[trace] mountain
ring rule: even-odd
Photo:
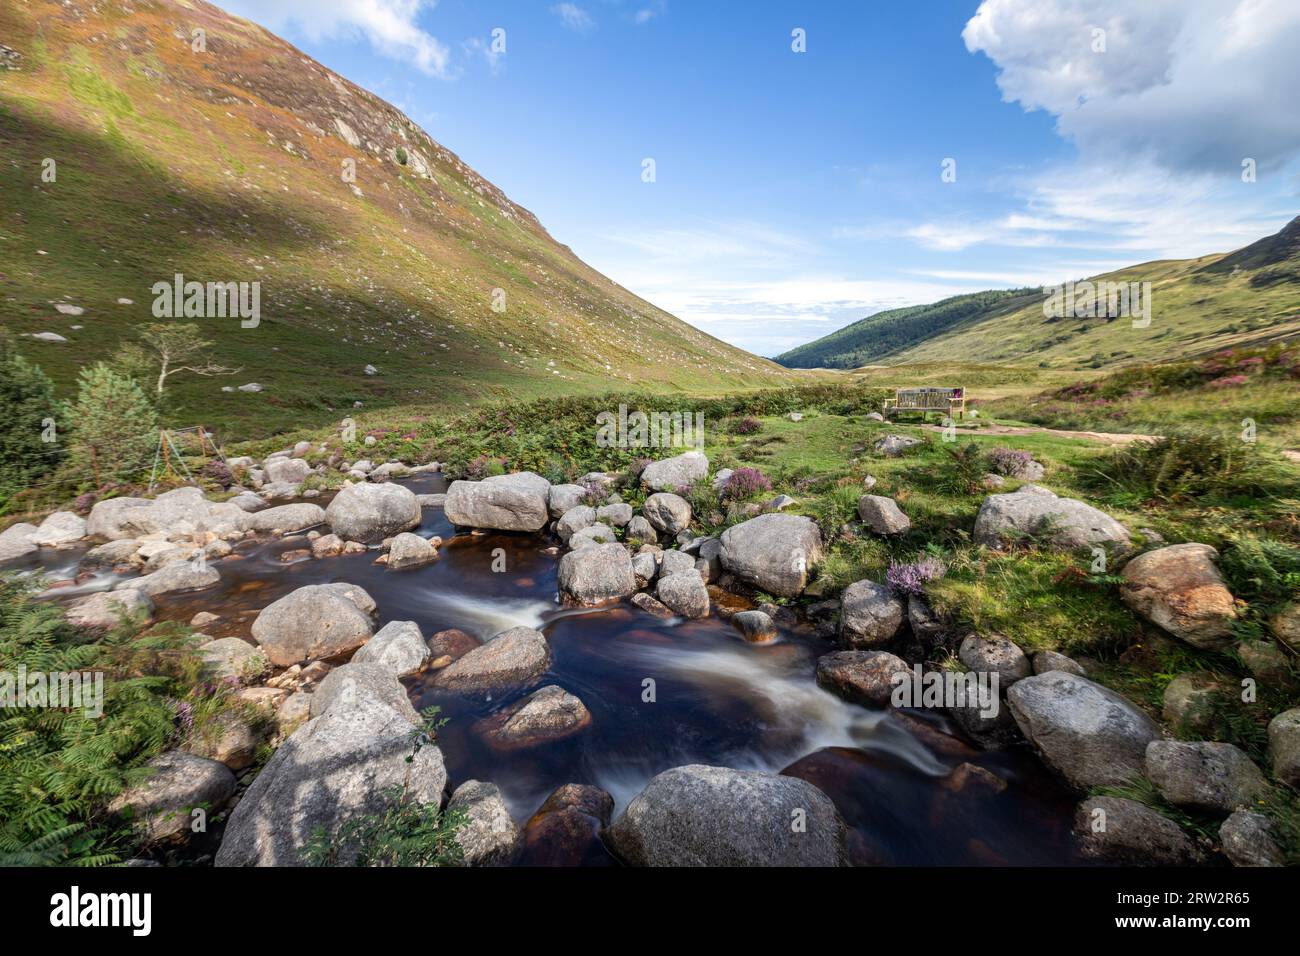
[[[827,368],[848,369],[867,365],[971,321],[981,321],[994,311],[1012,311],[1032,301],[1041,301],[1041,293],[1037,288],[982,292],[951,297],[932,304],[899,308],[876,313],[819,339],[783,353],[774,360],[790,368]]]
[[[1027,289],[985,292],[953,297],[937,303],[879,313],[777,357],[775,361],[792,368],[826,367],[848,368],[877,363],[1031,363],[1057,368],[1106,367],[1200,355],[1230,347],[1256,346],[1300,336],[1300,220],[1299,216],[1277,233],[1235,252],[1185,260],[1153,261],[1091,278],[1088,282],[1150,283],[1150,324],[1138,328],[1130,318],[1060,316],[1046,310],[1043,290]]]
[[[598,273],[550,236],[537,219],[389,104],[346,80],[265,30],[198,0],[27,0],[0,4],[0,317],[18,334],[54,333],[67,341],[23,339],[23,350],[66,391],[80,366],[111,355],[140,325],[154,321],[154,285],[182,274],[186,281],[229,283],[259,283],[260,324],[247,329],[235,318],[194,318],[216,344],[211,358],[239,373],[223,377],[175,376],[172,421],[227,426],[240,437],[336,419],[344,409],[402,403],[454,407],[492,397],[526,397],[613,389],[708,390],[782,384],[792,373],[682,323]],[[255,381],[262,392],[225,391]]]

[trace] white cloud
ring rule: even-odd
[[[772,355],[825,334],[878,310],[940,299],[957,293],[987,287],[987,283],[954,283],[913,279],[862,279],[824,268],[824,251],[801,237],[752,223],[738,221],[603,237],[597,250],[579,252],[583,258],[633,292],[691,324],[761,354]]]
[[[450,63],[450,51],[446,45],[418,25],[417,19],[420,11],[433,8],[436,0],[223,0],[222,6],[239,15],[245,16],[276,32],[292,26],[314,41],[344,37],[364,37],[379,55],[410,64],[430,76],[447,77]]]
[[[551,12],[557,16],[565,28],[580,33],[588,33],[595,29],[597,23],[588,12],[571,2],[564,2],[550,7]]]
[[[1000,68],[997,81],[1005,100],[1055,114],[1059,131],[1076,143],[1085,159],[1119,159],[1139,155],[1165,168],[1238,175],[1243,157],[1255,158],[1262,169],[1280,166],[1300,150],[1300,4],[1291,0],[1015,0],[984,0],[962,33],[968,50],[985,54]],[[1096,29],[1105,30],[1105,52],[1094,51]]]

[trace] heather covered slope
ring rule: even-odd
[[[241,437],[338,418],[339,410],[401,403],[455,406],[488,398],[600,391],[632,385],[660,390],[741,388],[782,383],[791,373],[688,326],[602,276],[553,239],[536,219],[388,104],[348,82],[261,28],[200,2],[33,2],[0,6],[0,38],[9,51],[0,64],[0,275],[0,317],[18,333],[53,332],[66,343],[23,339],[25,351],[66,390],[79,367],[109,354],[151,315],[152,285],[180,273],[192,281],[261,282],[261,324],[245,330],[234,319],[201,319],[221,363],[241,369],[233,378],[176,377],[173,421],[223,426]],[[264,386],[260,394],[221,389],[251,382]],[[191,49],[195,29],[205,31],[206,52]],[[55,181],[43,181],[44,159],[54,159]],[[504,290],[504,310],[493,310],[493,289]],[[348,160],[355,162],[355,183],[343,181]]]
[[[878,363],[1030,363],[1048,368],[1103,368],[1200,356],[1228,348],[1258,347],[1300,336],[1300,216],[1277,233],[1230,254],[1143,263],[1092,278],[1092,282],[1151,283],[1151,324],[1137,329],[1129,318],[1045,316],[1042,290],[991,291],[955,297],[934,304],[878,313],[776,358],[785,366],[847,368]]]

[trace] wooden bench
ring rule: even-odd
[[[883,413],[888,418],[894,412],[913,411],[920,412],[923,418],[928,412],[942,412],[952,421],[964,417],[965,407],[965,394],[963,387],[921,387],[919,388],[896,389],[894,399],[885,399]]]

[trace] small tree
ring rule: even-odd
[[[122,375],[102,362],[80,371],[78,397],[67,409],[65,416],[72,430],[70,438],[72,461],[79,471],[93,475],[96,486],[111,481],[125,481],[141,473],[151,460],[158,439],[156,411],[134,379]]]
[[[26,361],[16,350],[16,341],[10,333],[0,328],[0,423],[0,507],[13,494],[54,469],[64,455],[63,446],[57,442],[58,427],[53,385],[39,367]]]
[[[173,375],[188,372],[203,376],[234,374],[238,369],[224,366],[209,359],[203,354],[215,343],[203,337],[199,325],[191,323],[153,323],[145,326],[138,335],[144,346],[129,346],[123,350],[123,360],[130,365],[147,364],[158,371],[155,386],[156,401],[161,404],[168,379]]]

